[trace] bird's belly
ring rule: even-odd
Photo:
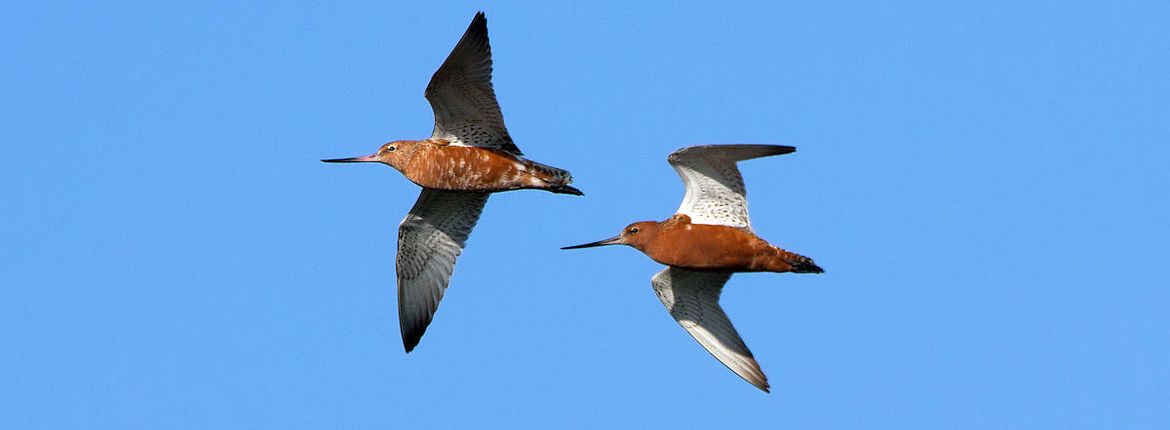
[[[665,240],[659,242],[648,254],[652,259],[662,264],[692,270],[726,272],[748,272],[765,270],[761,264],[761,257],[766,257],[767,251],[749,235],[727,227],[720,227],[713,229],[697,227],[677,232]]]
[[[411,181],[423,187],[444,190],[469,191],[504,191],[537,185],[530,180],[532,176],[527,173],[521,162],[486,151],[475,151],[461,150],[471,148],[443,148],[443,151],[433,151],[414,160],[404,173]]]
[[[744,258],[736,253],[703,253],[690,250],[675,253],[664,258],[653,258],[659,263],[670,266],[699,271],[728,272],[739,272],[760,271],[752,263],[752,258]]]

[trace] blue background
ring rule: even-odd
[[[174,4],[7,3],[0,7],[0,346],[0,428],[355,428],[475,426],[540,427],[694,427],[728,425],[809,428],[1165,428],[1170,425],[1170,172],[1168,7],[1163,3],[1049,2],[942,5],[932,2],[757,3],[734,6],[661,3],[557,6],[518,3]],[[386,140],[428,137],[433,117],[422,90],[478,9],[486,9],[495,56],[495,84],[510,132],[532,159],[571,170],[586,198],[520,191],[493,196],[461,260],[437,318],[414,354],[403,354],[397,326],[393,260],[397,224],[414,202],[419,189],[385,166],[321,164],[317,159],[368,154]],[[686,144],[753,143],[794,144],[798,153],[743,163],[755,226],[763,237],[814,259],[828,271],[822,275],[740,274],[731,279],[722,302],[770,378],[774,394],[764,395],[719,365],[669,318],[648,285],[659,266],[628,247],[562,252],[557,247],[610,237],[630,221],[667,218],[681,199],[682,187],[664,156]]]

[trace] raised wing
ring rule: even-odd
[[[686,189],[684,198],[677,213],[688,215],[693,223],[731,226],[750,230],[745,185],[735,162],[749,159],[795,152],[795,147],[776,145],[735,144],[694,146],[683,148],[669,155],[668,161],[683,180]]]
[[[709,352],[731,370],[750,383],[764,391],[769,392],[767,379],[755,359],[718,303],[723,286],[730,277],[732,273],[701,272],[669,267],[652,277],[652,285],[656,294],[669,311],[672,317]]]
[[[398,250],[396,261],[400,326],[405,349],[408,353],[416,346],[429,325],[449,283],[456,259],[461,253],[467,239],[477,221],[488,198],[489,193],[443,191],[439,190],[424,189],[416,203],[399,227]]]
[[[435,116],[435,123],[432,138],[443,139],[454,145],[487,147],[499,149],[521,156],[520,150],[514,145],[508,133],[491,82],[492,62],[485,15],[480,12],[475,15],[468,29],[440,68],[436,71],[426,89],[425,96],[431,105]]]

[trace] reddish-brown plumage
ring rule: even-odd
[[[555,192],[580,193],[567,185],[572,179],[567,171],[531,161],[504,151],[491,148],[449,145],[447,141],[435,139],[417,141],[397,141],[386,144],[374,155],[378,160],[397,169],[413,182],[425,188],[445,190],[497,192],[520,189],[543,189]]]
[[[670,266],[694,270],[724,272],[778,272],[819,273],[823,271],[808,258],[776,247],[745,229],[719,225],[693,224],[687,215],[678,214],[663,222],[648,221],[635,223],[625,228],[615,242],[629,245],[644,253],[656,262]]]
[[[479,218],[491,193],[521,189],[538,189],[561,194],[584,195],[581,191],[569,185],[572,179],[569,172],[524,159],[508,132],[491,81],[493,65],[485,15],[479,12],[427,85],[424,94],[434,113],[434,127],[429,139],[396,141],[385,144],[373,155],[322,160],[333,163],[379,162],[393,167],[424,190],[399,227],[396,265],[399,319],[404,348],[408,353],[415,348],[430,323],[449,284],[455,263]]]

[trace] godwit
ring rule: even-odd
[[[374,154],[361,157],[321,160],[327,162],[377,162],[390,165],[423,189],[417,201],[400,225],[396,263],[400,328],[406,353],[412,351],[428,327],[449,283],[455,262],[478,219],[490,193],[521,189],[536,189],[565,194],[582,195],[571,183],[570,172],[525,159],[508,134],[491,83],[492,62],[485,16],[479,11],[450,55],[432,77],[424,93],[435,113],[433,136],[424,140],[405,140],[386,143]]]
[[[774,145],[709,145],[683,148],[671,154],[667,159],[685,183],[685,196],[676,214],[662,222],[644,221],[630,224],[616,237],[561,249],[573,249],[609,245],[630,245],[657,262],[669,266],[655,275],[651,281],[654,291],[676,321],[694,337],[704,348],[736,374],[765,392],[770,391],[767,379],[749,350],[718,303],[723,286],[734,272],[777,272],[820,273],[824,272],[811,259],[779,248],[756,236],[749,221],[745,188],[735,162],[745,160],[794,152],[794,147]]]

